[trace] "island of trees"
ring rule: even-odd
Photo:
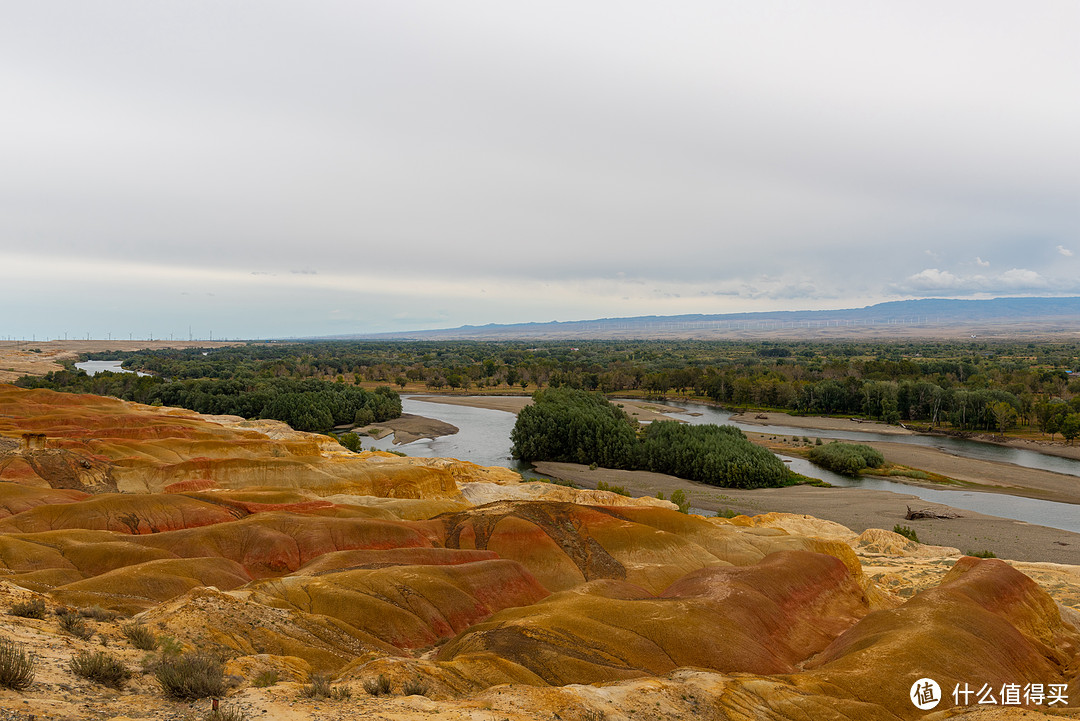
[[[789,485],[800,481],[774,454],[749,442],[741,431],[733,426],[700,425],[692,426],[673,421],[654,422],[642,429],[620,409],[599,394],[570,388],[549,388],[533,394],[534,403],[520,411],[511,435],[513,457],[530,462],[541,460],[593,464],[610,468],[654,471],[721,487],[750,488]]]

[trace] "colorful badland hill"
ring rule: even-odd
[[[153,719],[205,713],[209,698],[190,705],[165,698],[152,673],[136,674],[117,691],[73,675],[68,662],[78,652],[105,650],[134,668],[154,666],[122,633],[134,621],[174,650],[209,653],[225,661],[230,685],[223,702],[251,718],[610,719],[893,719],[1080,717],[1080,567],[964,558],[955,549],[921,546],[888,531],[853,532],[826,520],[779,514],[721,519],[679,514],[669,502],[522,481],[516,472],[450,459],[419,459],[374,452],[351,453],[328,437],[294,432],[282,423],[200,415],[103,398],[0,387],[0,606],[44,602],[42,619],[4,615],[1,635],[38,656],[35,680],[26,690],[0,689],[0,705],[11,717]],[[353,689],[349,698],[304,699],[299,690],[317,674],[328,674],[334,687]],[[923,712],[908,698],[915,681],[934,678],[941,688],[938,707]],[[92,609],[88,639],[64,631],[57,609]],[[392,693],[376,697],[363,691],[383,676]]]

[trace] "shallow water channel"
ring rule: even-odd
[[[529,465],[510,458],[510,433],[516,418],[514,414],[504,411],[419,401],[405,395],[402,399],[404,412],[444,421],[460,428],[457,434],[395,446],[391,436],[379,440],[363,439],[363,447],[399,451],[417,457],[453,457],[482,465],[503,466],[534,475]],[[781,456],[795,472],[820,479],[837,486],[856,487],[914,495],[929,502],[946,504],[957,508],[1080,533],[1080,506],[985,492],[928,489],[881,479],[851,479],[819,468],[802,459]],[[856,432],[827,431],[733,423],[728,412],[705,405],[667,402],[702,415],[674,414],[670,417],[694,424],[714,423],[735,425],[746,431],[814,437],[818,435],[856,441],[870,440],[913,443],[942,449],[957,455],[996,461],[1080,476],[1080,462],[1031,452],[958,439]]]

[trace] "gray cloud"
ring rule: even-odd
[[[99,6],[72,1],[15,4],[0,27],[0,84],[5,94],[5,133],[0,136],[0,264],[34,275],[4,286],[0,300],[18,305],[21,293],[40,294],[62,258],[99,275],[71,272],[53,316],[19,323],[99,322],[97,308],[74,298],[138,294],[142,313],[230,327],[236,335],[406,328],[427,318],[447,325],[607,315],[854,305],[905,296],[1075,292],[1072,247],[1080,220],[1080,99],[1073,92],[1078,20],[1071,1],[1045,0],[1037,13],[1002,0],[934,5],[846,0],[828,4],[687,2],[674,9],[643,2],[500,4],[469,1],[298,5],[271,0],[254,13],[235,1],[150,4],[129,0]],[[154,301],[153,291],[175,298],[181,287],[193,291],[181,304]],[[220,305],[195,304],[196,293],[212,293]],[[109,270],[138,261],[137,274]]]

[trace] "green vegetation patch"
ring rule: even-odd
[[[881,467],[885,462],[884,456],[878,451],[866,445],[834,442],[814,447],[810,452],[808,457],[811,462],[829,470],[843,475],[856,476],[864,469]]]
[[[788,485],[795,482],[794,476],[774,454],[749,442],[744,434],[734,426],[686,425],[673,421],[656,421],[639,433],[637,423],[599,394],[566,388],[539,390],[533,397],[534,403],[521,410],[511,435],[514,457],[527,461],[540,460],[592,464],[613,468],[659,472],[722,487],[747,488]]]

